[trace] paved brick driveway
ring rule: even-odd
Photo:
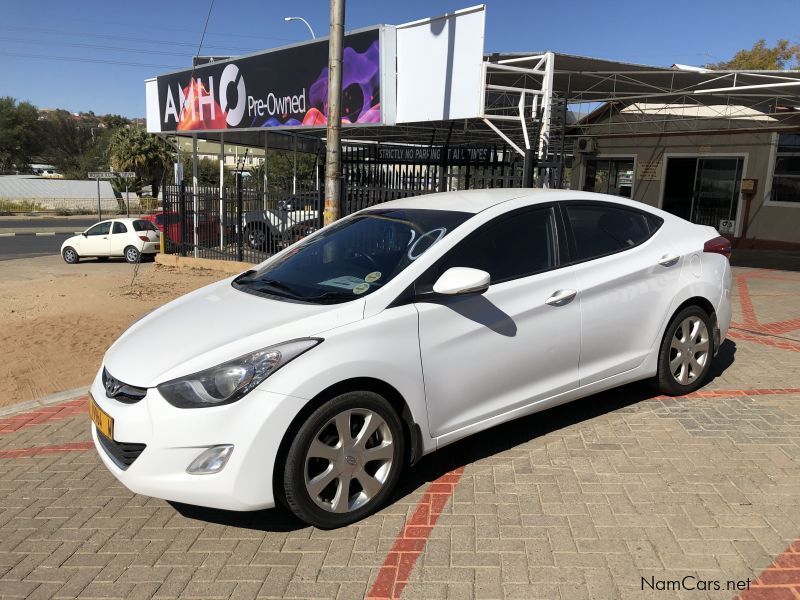
[[[274,598],[564,598],[733,598],[738,592],[726,588],[728,581],[751,585],[743,597],[800,600],[800,520],[800,273],[737,269],[736,325],[715,364],[715,377],[702,391],[685,398],[657,398],[639,384],[599,395],[486,432],[429,457],[405,477],[395,501],[383,511],[356,525],[329,533],[304,526],[283,511],[237,514],[180,506],[130,494],[101,465],[89,443],[85,399],[0,419],[0,598],[46,598]],[[674,580],[712,590],[676,591]]]

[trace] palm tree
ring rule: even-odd
[[[139,128],[133,127],[123,127],[116,130],[109,145],[109,156],[112,169],[120,171],[132,171],[136,173],[137,177],[150,182],[153,196],[157,197],[160,182],[173,159],[171,149],[164,140]]]

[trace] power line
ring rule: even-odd
[[[70,57],[34,54],[0,51],[0,56],[8,56],[46,60],[52,60],[70,62],[78,62],[102,64],[136,67],[141,67],[165,69],[178,69],[182,68],[181,66],[157,64],[142,63],[123,61],[97,59],[78,57]]]
[[[11,31],[28,31],[36,33],[46,33],[67,36],[90,37],[100,39],[104,39],[130,41],[141,43],[175,46],[195,48],[195,44],[190,42],[185,42],[165,40],[148,39],[146,38],[113,34],[87,33],[45,28],[0,26],[0,30]],[[257,48],[219,45],[209,45],[206,47],[235,52],[253,52],[260,49]]]
[[[66,42],[42,40],[37,40],[0,37],[0,41],[15,43],[39,45],[46,45],[60,47],[68,47],[94,49],[107,50],[117,52],[124,52],[148,54],[171,56],[178,56],[187,58],[190,56],[185,52],[181,52],[154,50],[150,50],[143,48],[133,48],[92,44],[73,42]]]

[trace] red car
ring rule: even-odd
[[[164,232],[167,238],[174,242],[180,241],[181,233],[181,224],[180,213],[173,211],[160,211],[142,216],[141,219],[147,220],[155,224],[160,231]],[[199,211],[198,216],[198,241],[200,245],[219,244],[220,222],[218,216]],[[192,243],[193,218],[191,213],[186,213],[185,218],[184,229],[187,242]]]

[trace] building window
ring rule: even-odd
[[[791,202],[800,204],[800,134],[780,134],[779,138],[772,184],[771,200],[777,202]]]
[[[634,162],[633,158],[616,159],[586,158],[585,163],[585,177],[583,191],[603,193],[630,198],[632,190]]]

